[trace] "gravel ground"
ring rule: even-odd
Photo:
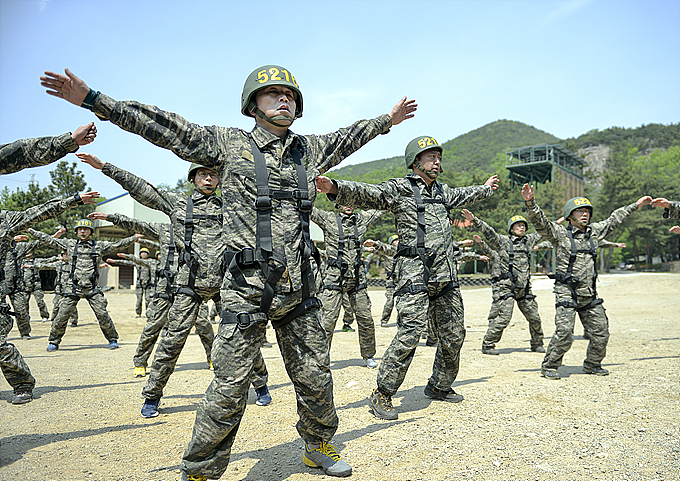
[[[370,414],[366,400],[375,383],[376,371],[362,366],[356,333],[336,332],[331,355],[340,428],[333,441],[354,469],[353,480],[680,480],[680,274],[602,274],[598,289],[610,318],[611,339],[604,365],[612,374],[605,378],[580,373],[587,343],[577,322],[575,344],[566,355],[559,382],[540,378],[541,354],[530,352],[527,324],[518,310],[498,346],[501,356],[482,356],[480,349],[491,299],[490,288],[464,288],[467,336],[461,355],[461,368],[454,389],[466,397],[460,405],[430,401],[422,392],[430,373],[434,349],[421,343],[404,383],[393,400],[400,420],[379,421]],[[19,406],[10,405],[11,389],[4,379],[0,383],[0,480],[178,480],[180,458],[191,435],[196,406],[211,379],[197,335],[192,334],[165,391],[160,416],[149,420],[140,417],[142,380],[132,377],[132,357],[145,320],[134,318],[134,292],[114,291],[106,293],[111,313],[121,337],[119,350],[110,351],[87,304],[80,302],[81,324],[68,329],[58,353],[45,353],[50,325],[42,323],[32,300],[33,340],[21,341],[15,328],[10,339],[21,350],[37,380],[34,402]],[[232,455],[232,461],[222,480],[318,480],[333,479],[301,463],[302,443],[293,427],[297,420],[293,391],[276,347],[262,350],[270,373],[270,390],[275,401],[268,407],[256,407],[253,389]],[[551,280],[533,279],[548,344],[555,325]],[[395,334],[394,322],[388,328],[376,328],[379,357]],[[384,301],[382,290],[370,291],[376,323]]]

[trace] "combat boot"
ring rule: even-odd
[[[609,371],[601,367],[589,367],[583,366],[582,371],[587,374],[592,374],[600,376],[605,376],[609,375]]]
[[[456,403],[460,402],[464,399],[462,395],[456,393],[453,389],[445,390],[441,390],[433,386],[429,380],[424,390],[424,393],[426,397],[436,400],[449,402]]]
[[[377,388],[370,394],[369,403],[372,409],[374,416],[380,419],[389,420],[394,420],[398,419],[398,414],[392,405],[391,396],[384,394]]]

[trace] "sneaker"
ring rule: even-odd
[[[46,349],[46,351],[51,352],[56,351],[60,348],[59,347],[58,345],[53,343],[49,343]]]
[[[546,351],[544,347],[542,346],[533,346],[535,347],[531,347],[531,351],[534,352],[541,353],[545,353]]]
[[[109,343],[109,349],[113,350],[114,349],[118,349],[119,347],[117,340],[110,340]]]
[[[161,397],[156,399],[146,399],[142,407],[141,412],[142,417],[147,418],[155,417],[159,415],[158,407],[160,403]]]
[[[313,448],[314,445],[305,444],[305,450],[303,454],[303,461],[307,466],[314,467],[319,467],[323,469],[326,475],[340,477],[346,477],[352,475],[352,469],[347,462],[345,462],[337,452],[334,446],[326,442],[322,442],[319,447]]]
[[[272,400],[271,396],[266,385],[262,387],[255,390],[257,396],[256,405],[261,406],[266,406],[270,404]]]
[[[355,329],[348,325],[344,325],[342,328],[342,331],[345,332],[355,332]]]
[[[24,404],[33,401],[32,391],[17,391],[13,393],[12,404]]]
[[[556,369],[545,368],[541,368],[541,376],[546,378],[548,379],[557,380],[561,379],[561,377]]]
[[[600,376],[605,376],[609,375],[609,371],[601,367],[585,367],[585,365],[582,369],[584,373],[588,374],[592,374]]]
[[[135,368],[134,366],[134,371],[133,373],[136,378],[144,377],[146,374],[146,367],[142,366],[136,366]]]
[[[377,368],[378,367],[378,363],[375,361],[373,357],[367,357],[369,358],[364,358],[364,361],[367,367],[373,369]]]
[[[398,414],[392,405],[391,396],[386,395],[377,388],[370,394],[369,403],[372,409],[374,416],[380,419],[389,420],[394,420],[398,419]]]
[[[481,353],[488,355],[499,355],[500,353],[500,351],[492,347],[482,347]]]
[[[23,334],[21,338],[24,340],[30,340],[33,338],[28,334],[24,335]]]
[[[452,389],[445,391],[435,388],[428,380],[428,382],[424,390],[424,393],[426,397],[436,400],[456,403],[460,402],[464,399],[462,395],[458,394]]]
[[[200,475],[189,475],[183,472],[182,471],[181,480],[182,481],[207,481],[209,480],[205,477]]]

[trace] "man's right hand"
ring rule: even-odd
[[[97,133],[97,129],[93,122],[89,123],[89,124],[79,127],[71,136],[76,143],[80,146],[86,145],[94,141]]]
[[[76,153],[75,155],[82,161],[90,165],[94,168],[98,170],[102,170],[104,163],[94,155],[87,153]]]
[[[41,85],[47,88],[47,94],[61,98],[80,107],[91,89],[81,79],[76,76],[67,68],[65,71],[66,75],[61,74],[49,71],[45,71],[45,75],[40,77]]]
[[[522,187],[522,195],[525,201],[529,201],[533,199],[534,197],[534,186],[527,183],[525,183]]]

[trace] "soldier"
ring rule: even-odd
[[[50,320],[49,319],[49,314],[44,299],[44,294],[42,287],[41,278],[39,272],[35,267],[35,261],[31,252],[26,254],[23,267],[24,269],[24,280],[27,291],[28,297],[30,300],[31,293],[34,297],[43,322]]]
[[[459,402],[464,398],[451,388],[458,373],[460,354],[465,335],[462,298],[457,280],[452,235],[449,221],[451,209],[462,205],[475,203],[491,196],[497,187],[498,177],[494,175],[484,185],[459,188],[453,188],[435,181],[440,171],[442,149],[433,137],[423,136],[410,141],[405,150],[406,166],[413,171],[404,178],[392,179],[377,185],[345,181],[332,181],[325,177],[317,177],[318,192],[328,193],[331,201],[354,207],[388,210],[394,214],[399,240],[395,261],[396,290],[394,294],[399,320],[395,337],[383,356],[377,378],[377,388],[370,394],[370,403],[374,415],[381,419],[394,420],[399,417],[390,400],[403,382],[422,334],[431,323],[440,342],[435,354],[433,372],[424,391],[426,397],[440,401]]]
[[[591,224],[592,206],[589,200],[583,197],[571,198],[564,206],[564,217],[570,223],[565,227],[549,220],[534,200],[534,187],[524,183],[522,191],[530,221],[534,224],[538,233],[555,246],[556,252],[555,285],[554,289],[556,302],[555,331],[550,342],[541,367],[541,376],[556,380],[561,379],[558,370],[565,354],[572,346],[575,317],[577,313],[589,337],[589,343],[583,365],[583,372],[603,376],[608,375],[609,371],[601,367],[601,362],[605,355],[609,336],[608,321],[603,305],[603,300],[598,297],[596,289],[597,273],[597,248],[607,235],[613,231],[633,212],[643,205],[652,203],[651,196],[641,197],[637,202],[617,209],[604,221]]]
[[[34,268],[40,270],[55,270],[57,274],[55,282],[52,313],[48,320],[52,322],[57,315],[60,303],[63,298],[64,289],[63,286],[67,276],[70,271],[70,265],[68,261],[68,255],[66,251],[63,251],[60,256],[55,256],[51,258],[41,259],[35,262]],[[78,321],[78,312],[76,306],[69,320],[70,327],[77,327]]]
[[[29,402],[33,399],[32,392],[35,382],[28,366],[19,352],[13,344],[7,342],[7,336],[12,328],[13,322],[6,299],[9,288],[5,282],[4,268],[7,254],[15,235],[26,230],[27,227],[47,219],[54,218],[69,208],[91,202],[98,196],[98,192],[89,192],[64,199],[54,199],[44,204],[28,208],[21,212],[0,210],[0,368],[7,381],[13,388],[12,404],[23,404]],[[27,240],[27,236],[21,236],[20,240]]]
[[[495,253],[491,278],[493,285],[492,293],[493,299],[488,318],[489,325],[482,342],[482,354],[498,355],[501,353],[494,347],[500,340],[504,330],[511,321],[515,302],[528,322],[530,334],[530,348],[532,352],[546,353],[543,344],[543,332],[536,297],[531,290],[531,254],[536,246],[545,249],[552,249],[552,244],[545,242],[541,244],[542,238],[538,233],[527,234],[528,222],[522,215],[516,215],[510,218],[507,225],[508,235],[499,234],[490,226],[466,209],[462,209],[462,215],[473,224],[486,238],[491,248]]]
[[[348,128],[323,136],[298,135],[289,131],[290,126],[303,112],[302,94],[289,70],[273,65],[256,69],[246,80],[241,100],[241,113],[255,119],[256,126],[250,133],[240,129],[191,124],[180,116],[134,102],[118,102],[93,90],[67,70],[65,75],[48,72],[40,79],[50,94],[93,110],[97,115],[176,153],[181,158],[217,169],[220,175],[224,202],[224,228],[228,253],[221,295],[223,313],[213,357],[216,375],[198,408],[193,436],[184,455],[181,468],[183,479],[219,478],[228,466],[230,451],[245,408],[250,375],[264,339],[265,327],[269,319],[277,330],[277,338],[284,361],[296,391],[300,418],[296,429],[306,443],[302,459],[308,466],[321,467],[327,475],[348,476],[352,469],[328,443],[337,429],[338,420],[334,405],[327,339],[318,317],[318,300],[314,297],[316,285],[309,260],[313,246],[309,232],[309,215],[316,193],[313,184],[315,176],[336,165],[371,139],[414,115],[416,104],[403,98],[389,114],[370,120],[358,121]]]
[[[655,207],[660,207],[664,208],[663,218],[667,219],[680,219],[680,201],[670,201],[664,198],[654,198],[651,204]]]
[[[137,274],[136,279],[136,298],[137,298],[135,310],[137,318],[141,317],[143,299],[145,307],[148,309],[151,297],[154,290],[153,280],[151,274],[151,269],[155,264],[155,260],[149,260],[149,249],[143,246],[140,250],[140,257],[142,261],[149,261],[148,263],[144,262],[136,263]]]
[[[364,245],[386,260],[385,268],[386,272],[386,301],[383,307],[381,319],[381,327],[385,327],[388,325],[394,305],[393,295],[395,290],[394,266],[394,256],[396,253],[399,240],[398,235],[389,236],[387,244],[380,241],[376,241],[369,239],[364,242]]]
[[[96,241],[90,237],[94,232],[93,223],[88,219],[82,219],[75,224],[75,229],[78,239],[56,239],[33,229],[29,229],[29,233],[44,243],[53,247],[66,250],[70,261],[70,271],[63,287],[63,296],[60,302],[58,314],[53,320],[46,350],[52,352],[57,351],[66,330],[67,324],[78,302],[82,299],[86,299],[93,311],[99,323],[100,328],[109,345],[109,349],[118,349],[118,334],[112,319],[106,309],[107,301],[98,283],[99,279],[99,269],[103,256],[116,250],[121,249],[134,242],[141,236],[132,236],[116,242],[102,241]]]
[[[336,214],[313,208],[310,219],[322,229],[326,246],[327,263],[324,287],[320,297],[322,305],[321,314],[321,322],[327,332],[329,351],[331,346],[333,335],[339,314],[343,293],[348,293],[351,312],[356,315],[359,338],[360,352],[366,366],[370,368],[377,368],[378,364],[374,359],[375,353],[375,331],[371,310],[371,303],[367,291],[366,274],[362,257],[364,236],[368,227],[385,215],[385,211],[370,210],[358,212],[344,206],[336,206],[340,212]]]
[[[74,133],[66,133],[57,137],[46,137],[18,140],[14,142],[0,145],[0,174],[8,174],[20,171],[26,168],[44,166],[56,161],[71,152],[77,151],[79,146],[86,145],[94,141],[97,130],[93,122],[78,128]]]

